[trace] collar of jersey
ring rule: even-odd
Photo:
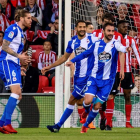
[[[21,32],[23,31],[19,26],[17,22],[16,23],[17,26]]]

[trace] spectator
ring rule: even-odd
[[[39,81],[39,76],[38,69],[33,67],[29,64],[29,65],[23,67],[27,69],[26,74],[26,76],[21,78],[24,80],[22,80],[23,82],[22,81],[23,85],[23,93],[36,93],[38,89]],[[24,48],[23,52],[26,52],[27,50],[27,55],[32,56],[32,49],[33,48],[29,47],[28,41],[26,40],[26,36],[24,36]]]
[[[131,93],[139,93],[140,91],[140,75],[135,75],[135,80],[134,78],[135,84],[135,85],[133,89],[132,88]]]
[[[54,24],[53,25],[52,27],[51,25],[51,29],[49,35],[48,33],[47,41],[50,41],[52,45],[52,49],[55,53],[56,51],[57,56],[58,54],[58,36],[59,22],[58,17],[56,17],[55,20]],[[62,36],[61,47],[62,45],[61,50],[62,50],[61,53],[64,54],[64,36],[63,27],[63,23],[61,27],[62,27]]]
[[[124,4],[120,4],[117,9],[118,15],[116,19],[116,23],[115,23],[117,27],[117,25],[118,21],[123,20],[124,20],[128,21],[129,25],[129,27],[133,27],[134,25],[134,20],[133,19],[129,17],[128,10],[127,6]]]
[[[44,0],[37,0],[37,3],[39,7],[40,7],[43,12],[46,6],[46,1]],[[47,2],[47,4],[48,4],[48,3]]]
[[[102,28],[102,17],[104,13],[104,10],[102,6],[100,4],[97,11],[96,21],[97,23],[97,28],[100,29]]]
[[[1,3],[0,6],[0,31],[3,31],[3,33],[10,24],[10,22],[7,18],[2,12],[1,14]]]
[[[1,0],[1,3],[2,7],[1,11],[5,16],[6,14],[6,16],[9,20],[10,21],[14,20],[14,16],[15,8],[11,3],[9,0]]]
[[[35,32],[35,35],[37,35],[37,30],[39,29],[43,29],[41,28],[42,24],[42,17],[43,17],[41,8],[37,5],[36,0],[26,0],[26,5],[25,9],[29,11],[31,13],[32,17],[32,24],[30,30]]]
[[[52,0],[51,4],[50,2],[48,3],[47,4],[44,11],[44,20],[45,30],[50,30],[50,29],[53,25],[54,21],[55,23],[55,18],[58,17],[59,13],[59,9],[58,11],[59,5],[59,0]],[[62,7],[62,16],[64,19],[64,11],[63,13],[64,9],[64,2],[63,0]]]
[[[52,49],[51,42],[49,41],[45,41],[43,45],[43,47],[44,51],[42,52],[40,52],[38,60],[38,69],[40,70],[45,67],[50,65],[56,61],[56,53],[50,50]],[[46,75],[44,76],[48,77],[49,81],[49,85],[51,86],[51,81],[52,79],[55,75],[55,68],[53,68],[44,74]]]
[[[109,1],[107,5],[106,13],[107,12],[108,12],[112,14],[113,16],[117,16],[117,12],[116,8],[117,10],[116,6],[116,2],[112,1]]]

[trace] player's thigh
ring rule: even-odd
[[[121,87],[124,89],[133,89],[134,87],[134,81],[133,74],[130,72],[126,73],[128,72],[125,72],[125,76],[123,80],[121,82]]]
[[[90,80],[87,81],[87,85],[85,91],[85,100],[84,98],[85,103],[91,103],[93,101],[93,97],[95,97],[97,92],[97,87],[95,79],[92,77],[88,79]]]
[[[109,80],[105,80],[103,86],[99,88],[99,91],[97,92],[97,96],[99,100],[100,101],[102,102],[100,103],[105,103],[103,102],[107,101],[109,95],[111,90],[114,83],[114,80],[110,79]]]
[[[120,83],[119,73],[120,75],[119,71],[116,75],[114,83],[112,89],[110,93],[110,95],[115,96],[118,92],[118,87]]]
[[[83,104],[84,98],[80,98],[82,99],[77,100],[76,104],[79,106],[83,106]]]
[[[10,88],[11,92],[17,94],[21,97],[21,88],[19,84],[15,84],[17,85],[10,85]]]

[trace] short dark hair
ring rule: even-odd
[[[90,25],[94,25],[90,22],[86,22],[86,27]]]
[[[43,47],[45,43],[45,42],[49,42],[51,45],[52,47],[52,45],[51,41],[47,40],[46,39],[43,43]]]
[[[4,32],[2,31],[0,31],[1,35],[2,33],[4,38]]]
[[[109,23],[109,22],[105,24],[104,23],[103,30],[105,30],[107,26],[111,26],[115,27],[113,23]]]
[[[129,22],[125,20],[121,20],[117,23],[117,27],[121,24],[128,23],[129,23]]]
[[[106,13],[104,14],[103,15],[102,20],[103,22],[105,18],[106,19],[110,21],[110,19],[113,23],[115,20],[114,16],[110,13]]]
[[[75,26],[76,28],[80,22],[87,24],[86,23],[84,20],[77,20]]]

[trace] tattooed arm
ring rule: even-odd
[[[11,42],[4,39],[3,42],[2,46],[2,50],[3,50],[9,54],[15,57],[19,58],[22,63],[22,64],[26,65],[27,64],[31,61],[29,56],[26,55],[27,52],[25,52],[21,54],[19,54],[13,51],[9,46]]]
[[[9,46],[11,42],[4,39],[3,42],[2,46],[2,50],[3,50],[9,54],[13,56],[18,57],[18,54],[12,50]]]

